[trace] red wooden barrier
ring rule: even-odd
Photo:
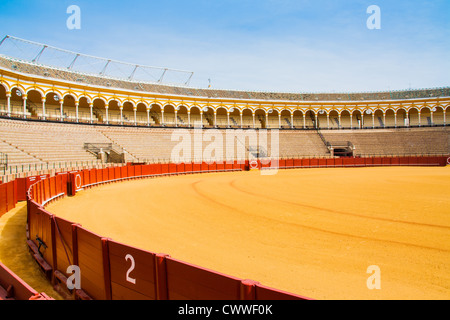
[[[134,177],[135,175],[135,166],[127,166],[127,169],[128,177]]]
[[[73,245],[72,241],[73,239],[72,231],[73,227],[73,223],[69,221],[59,217],[54,216],[53,218],[55,227],[55,240],[56,260],[55,269],[60,271],[62,273],[68,278],[71,274],[67,274],[67,268],[71,265],[73,265],[73,255],[72,251]]]
[[[141,177],[142,175],[142,171],[143,165],[136,165],[135,167],[134,165],[135,173],[135,177]]]
[[[290,168],[294,167],[294,159],[286,159],[286,160],[285,164],[286,168]]]
[[[122,179],[127,178],[128,178],[128,169],[127,169],[128,167],[126,166],[122,166],[124,167],[120,167],[120,175]]]
[[[24,300],[28,300],[38,298],[39,295],[37,291],[35,290],[21,279],[13,272],[3,264],[0,261],[0,286],[6,289],[11,286],[14,289],[8,294],[12,295],[3,297],[0,293],[0,301],[4,298],[7,299]]]
[[[168,257],[164,260],[166,260],[167,285],[168,299],[173,300],[239,300],[240,296],[241,280],[230,276],[225,275],[196,266]]]
[[[177,165],[173,163],[170,163],[169,165],[168,172],[172,174],[176,174],[177,172]]]
[[[96,169],[96,182],[99,183],[103,182],[103,169]]]
[[[310,167],[310,159],[306,158],[307,159],[302,159],[301,161],[302,163],[302,167]]]
[[[162,164],[161,165],[161,174],[168,174],[169,172],[169,165],[168,163],[164,163]]]
[[[225,169],[225,163],[223,162],[218,162],[220,163],[216,163],[216,170],[220,171],[224,171]]]
[[[90,184],[95,184],[97,181],[97,169],[92,169],[90,170],[89,171],[89,180]]]
[[[114,178],[117,179],[121,179],[122,177],[122,172],[121,167],[115,167],[114,170]]]
[[[0,217],[7,212],[7,190],[6,184],[2,183],[1,185],[0,183]]]
[[[193,171],[193,164],[191,163],[185,163],[184,166],[185,168],[185,172],[188,173]]]
[[[147,251],[124,245],[120,243],[110,240],[108,243],[108,247],[110,263],[112,300],[156,300],[155,262],[155,254]]]
[[[107,299],[108,293],[105,284],[105,277],[103,257],[103,248],[102,237],[99,236],[79,226],[76,228],[77,260],[76,264],[80,267],[81,284],[82,288],[88,295],[94,299],[103,300]]]

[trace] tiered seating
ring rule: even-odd
[[[43,162],[51,163],[65,161],[97,161],[95,156],[85,151],[83,148],[85,142],[100,143],[110,142],[107,138],[101,135],[92,127],[85,127],[81,128],[78,126],[67,124],[37,123],[32,123],[0,120],[0,135],[3,141],[13,146],[27,154]]]
[[[433,154],[446,154],[450,153],[450,147],[448,142],[450,131],[448,128],[417,128],[413,129],[393,129],[362,130],[321,131],[327,141],[351,141],[356,148],[355,155],[394,155]]]

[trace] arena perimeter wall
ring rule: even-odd
[[[45,175],[17,179],[7,184],[0,184],[0,216],[14,207],[17,201],[27,199],[27,244],[32,255],[49,280],[76,299],[122,300],[131,299],[174,300],[178,299],[193,300],[288,300],[292,299],[305,300],[309,298],[267,287],[253,280],[240,279],[177,260],[166,254],[153,253],[126,245],[93,233],[78,224],[55,216],[45,210],[45,204],[65,196],[75,196],[77,191],[101,184],[141,178],[147,178],[183,174],[235,171],[254,169],[267,170],[273,164],[258,160],[241,162],[236,161],[232,163],[204,163],[132,165],[109,168],[60,173],[52,177]],[[373,157],[366,158],[279,159],[278,169],[303,168],[392,166],[446,166],[448,157]],[[5,288],[14,281],[16,287],[27,286],[12,273],[0,265],[0,284]],[[67,279],[72,276],[72,271],[67,269],[74,264],[80,268],[81,280],[81,288],[67,289]]]

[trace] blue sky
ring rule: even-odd
[[[209,0],[181,1],[177,0],[151,1],[1,0],[0,5],[0,37],[10,35],[82,53],[134,63],[193,71],[192,86],[203,88],[208,86],[208,78],[214,88],[266,91],[311,92],[344,92],[390,90],[450,86],[450,0],[421,1],[417,0],[350,0],[346,1],[328,0]],[[69,16],[66,11],[70,5],[78,5],[81,10],[81,30],[69,30],[65,24]],[[381,30],[369,30],[365,24],[370,15],[366,11],[371,4],[381,8]]]

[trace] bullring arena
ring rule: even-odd
[[[2,183],[0,187],[0,299],[151,299],[155,300],[196,299],[262,300],[275,299],[450,299],[450,278],[447,267],[450,262],[450,207],[449,134],[446,117],[450,104],[450,88],[364,93],[297,94],[206,89],[143,83],[92,75],[0,56],[0,146]],[[77,271],[72,266],[79,267],[81,287],[68,288],[67,283]],[[373,277],[372,267],[380,271],[378,280]]]

